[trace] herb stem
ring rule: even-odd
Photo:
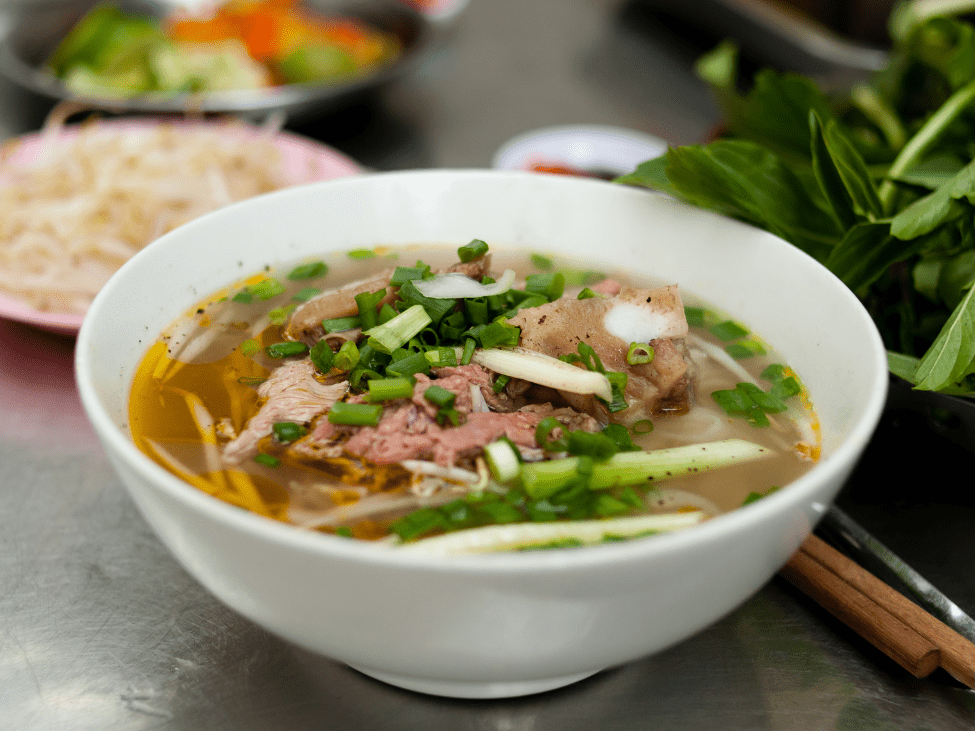
[[[881,185],[878,193],[885,211],[890,211],[893,198],[897,190],[893,180],[919,161],[922,155],[936,142],[938,138],[950,125],[975,99],[975,81],[971,81],[956,92],[936,111],[916,134],[910,139],[897,156],[888,171],[886,178]]]

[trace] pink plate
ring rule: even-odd
[[[294,185],[343,177],[363,172],[363,168],[350,158],[331,148],[308,138],[285,132],[274,133],[273,140],[281,153],[285,174]],[[59,334],[72,335],[77,333],[83,318],[80,314],[38,311],[13,297],[0,293],[0,318],[17,321]],[[10,154],[2,158],[3,165],[29,163],[42,147],[43,132],[26,135],[16,139],[17,146]],[[196,128],[203,127],[226,130],[227,134],[249,137],[259,137],[262,133],[262,129],[239,122],[172,121],[167,119],[164,123]],[[100,120],[99,126],[120,129],[143,129],[158,125],[161,121],[150,119]],[[66,140],[77,133],[76,125],[71,125],[62,129],[57,135]],[[0,166],[0,185],[4,184],[3,168]],[[3,144],[13,144],[13,140]]]

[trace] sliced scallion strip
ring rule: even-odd
[[[361,325],[364,330],[374,327],[378,324],[378,309],[379,304],[386,295],[386,289],[383,288],[374,292],[365,292],[355,295],[354,299],[357,303]]]
[[[382,404],[356,404],[345,402],[339,402],[334,404],[328,413],[328,421],[333,424],[360,426],[377,426],[383,411]]]
[[[502,439],[485,445],[483,452],[486,461],[494,479],[500,483],[505,483],[511,481],[519,474],[521,467],[521,462],[517,451],[507,439]]]
[[[630,365],[640,365],[652,362],[654,355],[654,351],[653,347],[646,343],[631,342],[626,357],[626,362]]]
[[[427,387],[423,394],[425,399],[431,403],[441,408],[452,408],[456,399],[456,394],[440,386],[434,384]]]
[[[315,261],[296,266],[287,275],[288,279],[294,281],[316,278],[323,276],[328,273],[328,266],[322,261]]]
[[[272,425],[272,432],[276,441],[286,444],[296,441],[309,432],[306,427],[300,424],[293,422],[278,422]]]
[[[413,383],[408,377],[393,377],[392,378],[370,379],[368,382],[369,400],[374,402],[381,401],[410,398],[413,394]]]
[[[591,489],[602,489],[625,485],[635,485],[651,481],[658,481],[684,474],[705,471],[773,456],[771,450],[755,443],[739,439],[728,439],[718,441],[643,452],[620,452],[605,463],[597,463],[593,468],[590,484]]]
[[[322,321],[322,325],[325,332],[329,333],[342,332],[354,329],[360,326],[360,318],[357,316],[347,316],[345,317],[326,319]]]
[[[366,343],[378,351],[388,354],[408,341],[431,323],[431,317],[421,305],[413,305],[389,321],[365,331],[369,339]]]
[[[466,263],[486,254],[489,248],[487,243],[482,240],[474,239],[471,242],[458,248],[458,256],[461,262]]]
[[[495,372],[553,388],[579,394],[593,394],[610,402],[613,398],[612,386],[605,374],[594,371],[588,371],[535,351],[517,347],[508,349],[497,348],[476,350],[471,357],[472,362]]]
[[[299,341],[284,341],[271,344],[264,349],[265,354],[269,357],[275,359],[302,355],[308,352],[309,348],[306,343]]]
[[[620,537],[635,537],[654,533],[681,530],[702,523],[708,517],[701,511],[690,512],[627,517],[613,519],[538,523],[519,523],[483,526],[422,539],[396,547],[396,551],[430,555],[449,555],[503,551],[538,544],[548,544],[563,539],[572,538],[584,546],[602,543],[607,536]]]
[[[335,354],[330,345],[325,340],[321,340],[310,349],[309,354],[310,359],[317,370],[323,374],[328,374],[333,366],[335,358]]]

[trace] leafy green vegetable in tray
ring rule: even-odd
[[[698,74],[712,86],[724,113],[725,133],[711,144],[672,148],[662,157],[647,161],[617,182],[657,189],[690,203],[753,224],[786,239],[827,266],[860,297],[877,323],[888,349],[890,370],[921,389],[961,395],[975,395],[975,186],[975,25],[955,17],[920,18],[906,10],[891,16],[893,43],[887,66],[870,79],[840,93],[828,93],[806,76],[769,70],[757,72],[747,93],[738,91],[737,48],[726,41],[699,61]]]

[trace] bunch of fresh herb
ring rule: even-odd
[[[920,389],[975,396],[975,176],[975,25],[954,17],[918,17],[913,3],[891,17],[892,45],[887,65],[871,78],[840,93],[826,93],[810,77],[767,70],[756,73],[746,94],[738,91],[738,54],[735,45],[725,42],[698,62],[698,74],[712,86],[723,110],[725,133],[711,144],[671,148],[664,156],[644,163],[617,182],[654,188],[691,203],[749,223],[786,239],[827,266],[859,296],[875,320],[888,348],[890,369]]]

